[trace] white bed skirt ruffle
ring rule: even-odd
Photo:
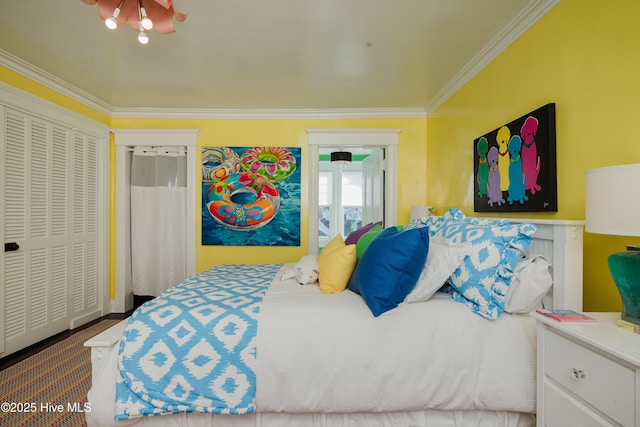
[[[334,414],[297,414],[275,413],[257,413],[245,415],[217,415],[196,413],[140,418],[124,422],[105,419],[99,420],[97,412],[86,413],[88,426],[131,426],[142,427],[146,426],[161,427],[279,427],[287,426],[304,427],[423,427],[534,427],[536,422],[535,416],[531,414],[506,412],[470,411],[451,411],[426,410],[410,412]]]

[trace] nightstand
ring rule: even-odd
[[[560,322],[535,314],[537,321],[537,426],[562,427],[615,426],[640,427],[640,335],[617,327],[616,322],[620,317],[620,313],[591,313],[584,313],[599,320],[594,323],[572,323]]]

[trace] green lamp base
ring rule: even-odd
[[[621,317],[625,321],[640,325],[640,247],[634,246],[627,246],[627,251],[616,253],[609,256],[608,263],[611,274],[621,296],[623,307]]]

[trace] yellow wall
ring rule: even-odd
[[[197,271],[201,271],[215,265],[226,263],[270,263],[295,261],[307,253],[308,235],[308,161],[307,128],[400,128],[398,154],[399,159],[398,196],[398,222],[408,223],[410,206],[417,204],[424,204],[426,199],[426,184],[424,178],[426,171],[426,118],[390,118],[386,119],[192,119],[113,119],[112,128],[199,128],[198,141],[198,152],[205,146],[221,145],[236,146],[283,146],[302,147],[301,237],[301,247],[251,247],[207,246],[200,245],[201,227],[201,204],[199,198],[196,205],[197,241]],[[200,174],[197,179],[201,182]]]
[[[640,162],[640,146],[633,131],[637,118],[640,93],[640,2],[633,0],[606,2],[598,0],[563,0],[461,89],[427,119],[427,160],[428,203],[443,209],[454,206],[473,213],[473,140],[478,137],[549,102],[556,102],[557,171],[558,183],[558,212],[518,215],[549,219],[584,219],[584,172],[595,167]],[[584,309],[592,311],[617,311],[621,309],[620,297],[608,272],[606,258],[611,253],[623,250],[626,243],[639,243],[637,239],[604,236],[584,233]]]

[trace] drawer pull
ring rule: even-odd
[[[571,369],[571,374],[572,378],[578,380],[583,379],[586,377],[586,373],[582,370],[574,368]]]

